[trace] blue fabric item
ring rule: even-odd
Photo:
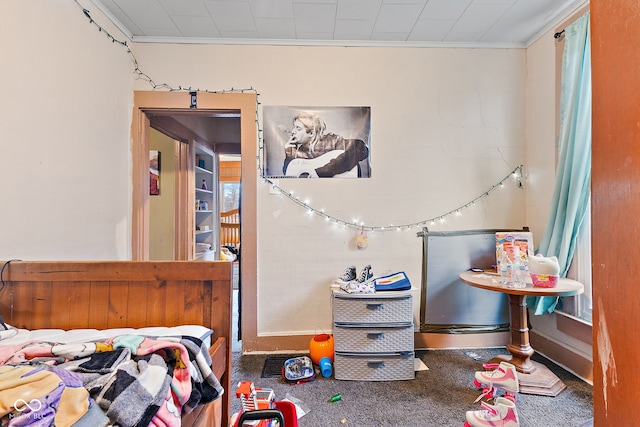
[[[546,256],[557,256],[559,263],[561,276],[565,278],[574,254],[576,240],[585,216],[589,214],[587,210],[590,197],[592,123],[591,119],[592,103],[590,34],[589,11],[565,29],[565,45],[562,62],[562,74],[560,108],[560,155],[556,172],[556,179],[550,212],[545,229],[539,245],[538,252]],[[553,312],[559,300],[557,297],[527,297],[527,306],[537,315]]]
[[[398,272],[393,274],[383,276],[375,278],[374,283],[375,291],[396,291],[407,290],[411,289],[411,284],[408,278],[404,272]]]

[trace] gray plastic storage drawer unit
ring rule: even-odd
[[[381,381],[414,379],[414,369],[413,311],[412,298],[410,291],[394,292],[380,292],[373,294],[351,294],[340,291],[333,291],[333,327],[335,354],[334,366],[335,378],[341,380]]]

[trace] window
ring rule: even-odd
[[[584,284],[584,293],[578,296],[563,298],[563,302],[562,307],[558,310],[579,318],[589,323],[592,323],[592,282],[591,259],[591,216],[587,215],[581,228],[571,266],[568,272],[567,276]],[[589,202],[588,212],[591,211]]]
[[[239,208],[241,187],[240,185],[241,171],[241,161],[239,156],[225,155],[223,161],[222,157],[219,165],[220,185],[220,212],[226,212]]]
[[[221,182],[221,191],[220,193],[222,198],[221,203],[221,211],[224,212],[239,208],[240,192],[240,182]]]

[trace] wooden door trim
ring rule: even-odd
[[[134,107],[132,123],[132,198],[131,256],[132,260],[149,260],[149,191],[150,185],[148,173],[148,165],[142,166],[144,159],[148,162],[150,121],[146,115],[140,108]]]
[[[252,92],[240,93],[198,93],[198,110],[190,109],[190,94],[186,92],[169,92],[135,91],[132,126],[132,260],[149,260],[148,236],[149,200],[148,157],[149,142],[148,138],[149,120],[144,111],[157,110],[171,110],[201,114],[207,110],[226,110],[241,111],[241,153],[243,158],[241,174],[242,191],[241,196],[241,253],[242,313],[242,336],[243,348],[249,351],[258,347],[257,324],[257,219],[256,209],[258,170],[252,159],[257,159],[257,94]]]
[[[175,225],[174,237],[175,235],[174,247],[175,259],[180,260],[192,260],[194,251],[194,230],[195,226],[194,214],[195,204],[193,191],[187,191],[195,187],[193,173],[191,173],[194,169],[192,152],[193,150],[192,144],[186,144],[175,140],[175,175],[174,179],[175,185],[174,221]]]

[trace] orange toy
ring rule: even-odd
[[[329,334],[316,334],[311,340],[309,346],[310,353],[310,357],[314,364],[319,365],[320,361],[323,357],[328,357],[333,363],[334,359],[334,345],[333,336]]]

